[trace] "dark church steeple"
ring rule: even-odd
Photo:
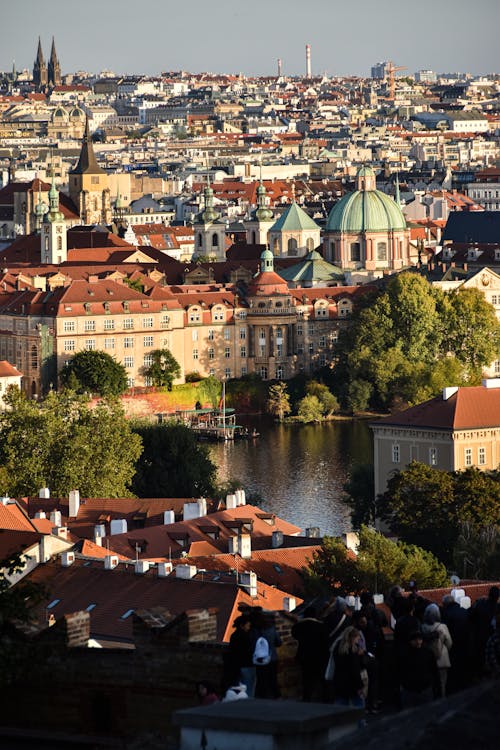
[[[33,81],[38,90],[46,87],[48,82],[48,73],[47,66],[44,59],[43,54],[40,37],[39,36],[37,55],[34,63],[33,72]]]
[[[48,64],[48,81],[49,85],[54,86],[59,86],[61,83],[61,72],[59,60],[58,61],[55,45],[54,36],[52,39],[51,55]]]

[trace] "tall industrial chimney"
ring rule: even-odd
[[[309,44],[307,44],[306,47],[306,78],[311,78],[311,49]]]
[[[277,63],[277,72],[278,78],[281,78],[282,76],[282,62],[281,58],[278,58]]]

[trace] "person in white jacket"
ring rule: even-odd
[[[435,657],[439,675],[439,691],[440,697],[446,696],[446,687],[448,671],[451,665],[449,652],[453,644],[453,642],[447,625],[441,622],[441,617],[438,605],[431,603],[426,608],[424,612],[424,619],[422,627],[422,633],[424,637],[424,642],[431,650]]]

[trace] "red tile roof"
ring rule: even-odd
[[[483,386],[461,387],[445,401],[441,395],[401,412],[384,418],[375,422],[374,426],[391,425],[449,430],[474,429],[500,427],[500,387],[494,388],[487,388]]]
[[[20,372],[12,365],[6,360],[0,360],[0,377],[15,377],[22,376],[22,373]]]
[[[0,502],[0,530],[25,531],[32,532],[36,530],[29,518],[25,514],[21,508],[15,502],[4,504]]]

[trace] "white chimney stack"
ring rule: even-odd
[[[235,494],[230,494],[226,495],[226,508],[227,510],[234,509],[237,507],[237,499]]]
[[[61,554],[61,563],[63,567],[68,567],[72,565],[74,563],[75,559],[75,553],[71,551],[68,551]]]
[[[183,507],[183,520],[186,521],[192,520],[207,515],[207,506],[205,498],[201,498],[193,502],[189,503],[185,503]]]
[[[71,490],[69,494],[69,517],[73,518],[77,517],[79,511],[80,503],[80,494],[78,490]]]
[[[98,545],[98,546],[102,546],[102,538],[106,536],[106,532],[105,525],[103,524],[97,524],[94,528],[94,543]]]
[[[458,387],[454,386],[452,387],[447,387],[443,388],[442,395],[444,400],[446,401],[458,391]]]
[[[56,510],[55,510],[50,513],[50,520],[53,525],[53,526],[58,527],[62,526],[62,515],[60,511]],[[43,516],[45,519],[45,514]]]
[[[238,537],[239,543],[239,553],[243,559],[251,559],[252,555],[251,544],[251,534],[243,534]]]
[[[193,565],[184,564],[180,564],[175,567],[176,577],[182,579],[191,579],[196,576],[197,572],[197,568]]]
[[[135,573],[138,574],[142,574],[146,573],[149,569],[151,563],[147,560],[138,559],[140,560],[136,560],[135,565]]]
[[[162,563],[158,563],[158,577],[166,577],[172,573],[173,566],[171,562],[160,562]]]
[[[68,528],[65,526],[56,526],[51,529],[51,534],[60,538],[67,539],[68,537]]]
[[[164,522],[163,520],[164,525],[168,525],[174,523],[175,523],[175,514],[173,510],[168,510],[164,511]]]
[[[126,533],[128,528],[126,519],[112,519],[110,525],[110,535]]]
[[[257,588],[257,576],[255,572],[250,571],[248,572],[244,572],[240,574],[240,585],[247,590],[249,594],[252,598],[256,598],[258,593]]]
[[[42,499],[50,499],[50,492],[49,488],[45,487],[44,488],[40,488],[39,493],[39,498]]]
[[[46,513],[43,511],[37,511],[35,514],[35,519],[46,519]],[[54,522],[51,517],[51,522],[54,523]]]
[[[104,559],[104,566],[106,570],[111,570],[118,566],[119,562],[119,559],[117,555],[106,555]]]
[[[287,596],[283,598],[283,610],[286,612],[291,612],[295,610],[296,608],[296,601],[295,597]]]

